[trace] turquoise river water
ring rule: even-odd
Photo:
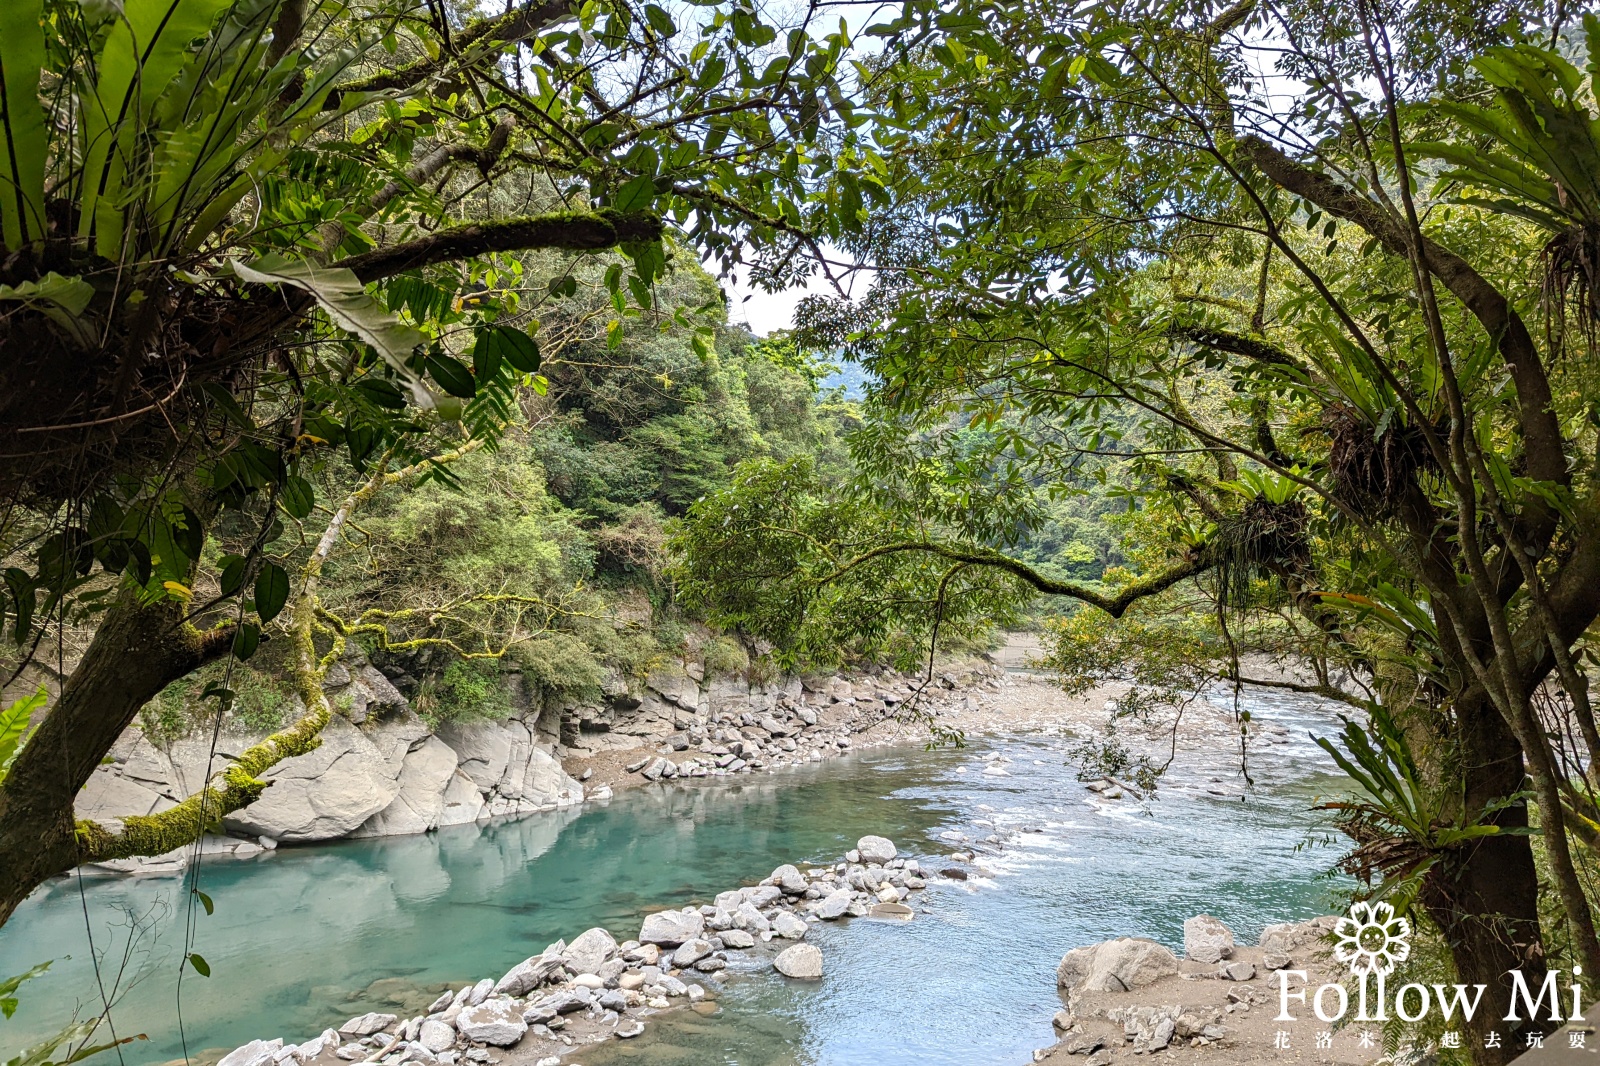
[[[608,804],[413,837],[340,842],[206,864],[201,876],[216,913],[194,915],[194,949],[208,961],[212,976],[177,975],[186,915],[178,878],[59,880],[39,890],[0,932],[0,977],[54,958],[50,972],[24,986],[20,1010],[0,1026],[0,1062],[78,1015],[98,1014],[104,985],[119,1035],[148,1034],[122,1051],[126,1066],[190,1059],[199,1065],[254,1037],[301,1040],[366,1009],[418,1012],[439,988],[499,974],[552,941],[603,924],[621,940],[636,934],[641,915],[759,879],[783,862],[835,859],[864,833],[881,833],[924,861],[955,848],[946,833],[1011,840],[996,854],[979,854],[983,875],[965,883],[936,879],[914,904],[928,909],[909,924],[859,920],[815,929],[828,969],[824,981],[802,986],[765,973],[731,974],[713,1017],[681,1011],[652,1022],[645,1037],[571,1055],[584,1066],[1012,1066],[1051,1041],[1055,966],[1066,949],[1119,935],[1144,935],[1179,947],[1183,918],[1208,911],[1250,938],[1265,924],[1327,913],[1337,886],[1325,874],[1337,852],[1319,840],[1311,804],[1338,787],[1327,758],[1306,737],[1333,732],[1333,715],[1306,700],[1257,698],[1255,717],[1289,731],[1251,760],[1255,787],[1244,791],[1224,757],[1179,766],[1155,802],[1093,801],[1066,764],[1069,736],[973,737],[965,750],[881,749],[768,776],[660,784],[626,792]],[[989,752],[1008,758],[1006,777],[981,774]]]

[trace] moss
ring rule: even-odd
[[[707,677],[728,676],[742,673],[751,666],[750,659],[744,648],[734,638],[722,636],[709,641],[703,650],[702,659]]]

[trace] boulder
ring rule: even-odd
[[[542,985],[563,968],[567,961],[565,956],[558,954],[542,954],[528,958],[507,972],[493,988],[493,993],[511,996],[524,996]]]
[[[820,979],[823,973],[823,961],[821,951],[812,944],[800,943],[785,949],[774,958],[774,967],[781,975],[798,979]]]
[[[437,737],[428,736],[418,748],[405,755],[397,781],[398,791],[389,805],[371,816],[354,834],[360,836],[406,835],[426,832],[439,827],[445,808],[445,793],[455,775],[458,762],[457,753]]]
[[[1256,976],[1256,967],[1248,961],[1241,960],[1228,963],[1221,968],[1221,974],[1228,980],[1239,982],[1250,981]]]
[[[1178,972],[1177,958],[1163,945],[1144,938],[1119,938],[1091,946],[1074,949],[1066,954],[1058,968],[1058,987],[1077,990],[1121,992],[1138,988]]]
[[[421,1025],[417,1040],[428,1050],[436,1054],[453,1046],[456,1039],[456,1031],[450,1026],[439,1020],[424,1020]]]
[[[772,922],[772,931],[776,936],[787,939],[802,939],[806,936],[809,927],[805,921],[789,911],[783,911],[776,915]]]
[[[641,943],[651,943],[666,947],[675,947],[702,934],[705,930],[705,916],[696,911],[663,911],[647,915],[638,938]]]
[[[1184,945],[1186,957],[1192,960],[1209,964],[1214,964],[1231,957],[1236,946],[1233,932],[1221,921],[1211,916],[1202,914],[1188,919],[1184,923]]]
[[[813,910],[820,919],[832,921],[845,916],[853,899],[853,893],[847,887],[835,890],[818,902]]]
[[[597,974],[601,966],[617,954],[618,944],[604,928],[594,927],[582,933],[567,946],[565,953],[569,961],[567,966],[578,974]]]
[[[771,878],[775,884],[787,895],[795,896],[804,894],[808,884],[796,867],[790,864],[785,864],[773,871]]]
[[[735,921],[739,927],[748,931],[765,932],[771,928],[770,922],[753,903],[746,901],[741,903],[735,914]]]
[[[225,827],[233,833],[297,842],[316,841],[345,836],[390,804],[400,789],[379,748],[342,715],[334,715],[322,733],[322,744],[310,753],[280,762],[263,776],[272,783],[257,801],[223,819]]]
[[[748,932],[736,929],[730,929],[720,934],[720,938],[726,948],[739,950],[748,949],[754,946],[755,940]]]
[[[483,978],[470,988],[463,1002],[466,1007],[474,1007],[484,1002],[493,993],[496,982],[488,978]]]
[[[338,1034],[342,1037],[365,1037],[385,1030],[397,1021],[397,1015],[384,1013],[371,1012],[351,1019],[339,1027]]]
[[[696,937],[685,942],[674,951],[672,958],[672,965],[680,969],[688,968],[712,953],[712,946],[707,940]]]
[[[283,1047],[283,1040],[279,1038],[268,1041],[254,1040],[230,1052],[220,1060],[218,1066],[268,1066],[273,1062],[275,1054]]]
[[[885,864],[895,858],[897,854],[896,846],[888,839],[878,836],[868,835],[859,839],[856,849],[860,854],[860,861],[864,863],[874,863]]]
[[[478,1005],[463,1009],[457,1018],[456,1026],[460,1033],[470,1041],[501,1047],[509,1047],[518,1042],[527,1031],[528,1024],[523,1020],[519,1004],[507,997],[493,997]]]

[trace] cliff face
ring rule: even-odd
[[[672,739],[702,743],[718,713],[763,713],[802,694],[798,678],[763,686],[727,678],[705,683],[699,663],[672,663],[632,686],[614,679],[598,703],[549,705],[530,697],[519,676],[511,675],[513,713],[501,719],[446,723],[433,731],[389,678],[359,656],[339,664],[329,672],[327,691],[336,712],[315,752],[280,763],[266,775],[274,783],[257,802],[225,818],[229,838],[210,841],[207,848],[245,854],[283,842],[310,842],[344,837],[413,834],[444,826],[576,805],[585,799],[585,787],[562,769],[561,758],[618,750],[655,748]],[[262,736],[224,729],[212,758],[210,735],[189,736],[163,749],[134,727],[120,739],[108,763],[97,770],[77,803],[78,816],[103,822],[164,810],[200,788],[207,776]],[[112,864],[117,869],[154,872],[182,864],[182,855]]]

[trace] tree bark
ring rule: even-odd
[[[107,612],[82,660],[64,684],[59,699],[24,745],[0,787],[0,925],[4,924],[23,900],[45,879],[70,869],[78,863],[74,813],[75,798],[142,706],[170,683],[229,651],[234,633],[232,625],[204,632],[183,621],[183,605],[168,600],[152,605],[140,604],[138,590],[126,590]]]
[[[1473,1020],[1462,1024],[1475,1066],[1500,1066],[1525,1049],[1505,1027],[1512,999],[1509,971],[1520,968],[1531,988],[1538,988],[1545,976],[1546,964],[1538,914],[1538,881],[1528,836],[1506,834],[1483,838],[1463,850],[1446,856],[1430,877],[1421,899],[1431,918],[1445,934],[1460,983],[1487,986]],[[1460,700],[1456,709],[1467,810],[1476,810],[1523,790],[1526,778],[1521,751],[1500,713],[1479,689]],[[1505,829],[1526,828],[1528,821],[1526,806],[1504,808],[1493,820]],[[1485,1047],[1491,1032],[1500,1031],[1500,1048]]]

